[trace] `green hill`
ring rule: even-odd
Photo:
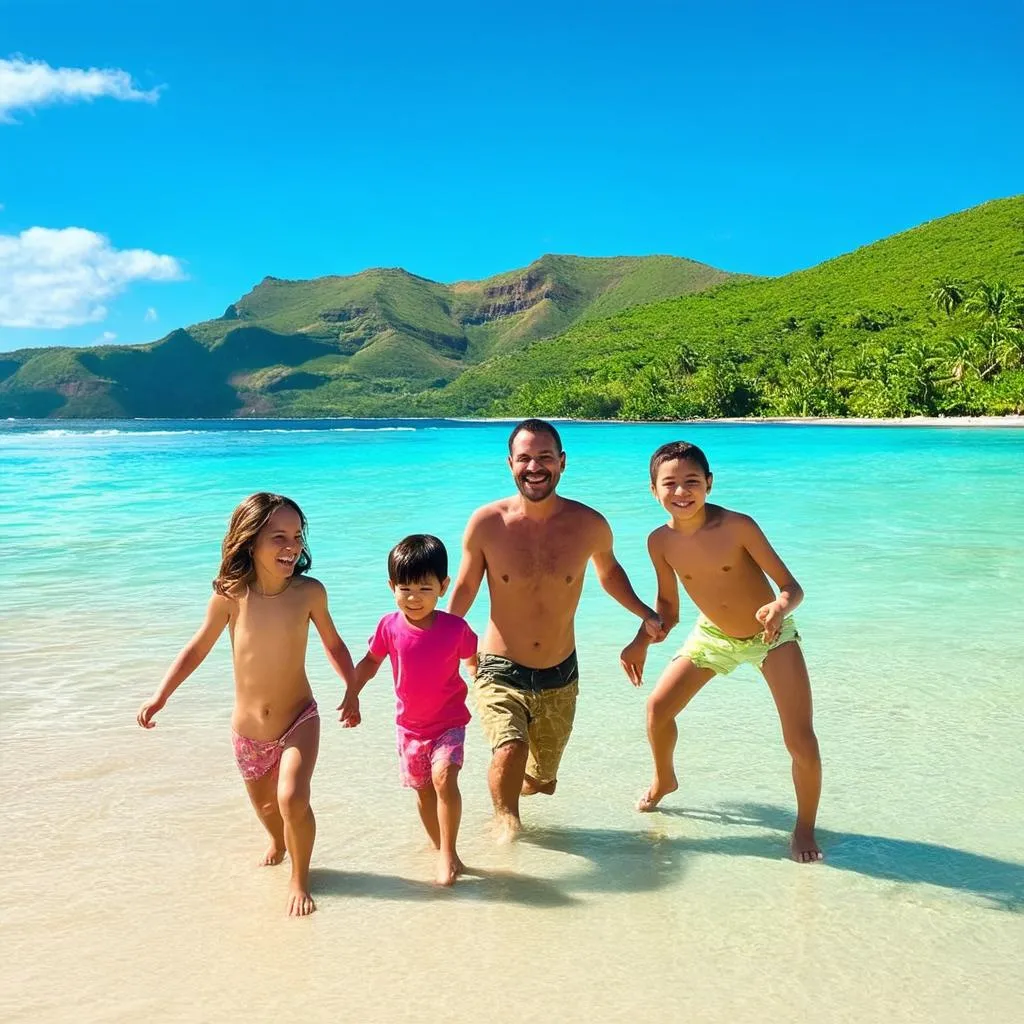
[[[728,281],[734,276],[690,260],[662,256],[596,259],[547,255],[526,268],[481,281],[442,285],[397,269],[374,269],[352,276],[290,282],[268,277],[218,318],[176,331],[147,345],[23,350],[0,357],[0,416],[71,417],[277,415],[343,415],[374,410],[403,396],[439,390],[485,358],[517,351],[533,341],[556,335],[587,319],[617,313],[635,304],[693,292]]]

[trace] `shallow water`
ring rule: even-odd
[[[630,808],[649,778],[642,700],[617,669],[617,653],[635,625],[589,580],[578,619],[583,694],[556,797],[527,802],[525,840],[510,849],[494,846],[487,829],[486,749],[475,724],[468,731],[462,856],[475,872],[450,892],[437,891],[410,795],[398,786],[387,670],[365,692],[363,727],[343,732],[330,721],[339,688],[312,636],[309,674],[326,718],[313,794],[320,828],[313,864],[319,912],[306,922],[282,919],[288,869],[253,866],[264,840],[244,797],[228,744],[231,689],[226,641],[174,697],[149,734],[134,726],[135,711],[201,618],[228,513],[245,493],[268,487],[296,497],[310,518],[315,575],[326,583],[337,624],[357,655],[389,601],[384,560],[393,542],[414,530],[439,533],[454,556],[468,512],[509,489],[502,424],[284,424],[280,423],[0,424],[0,518],[5,530],[0,631],[0,764],[8,842],[0,878],[0,1020],[270,1020],[406,1021],[690,1019],[703,1022],[1013,1019],[1024,992],[1024,826],[1020,812],[1024,639],[1024,434],[1014,430],[781,426],[565,425],[569,463],[562,490],[603,510],[616,532],[618,555],[643,594],[653,587],[643,542],[660,515],[646,488],[646,459],[657,444],[682,435],[705,446],[716,474],[715,499],[755,515],[809,594],[799,613],[826,770],[820,821],[826,864],[802,868],[785,859],[793,802],[786,754],[768,690],[751,670],[711,683],[681,718],[681,789],[658,814],[641,816]],[[652,654],[646,690],[672,651]],[[487,612],[481,602],[469,617],[479,629]]]

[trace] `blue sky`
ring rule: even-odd
[[[146,341],[220,312],[266,275],[298,278],[395,265],[440,281],[478,278],[527,264],[545,252],[597,255],[672,253],[736,271],[775,275],[810,265],[937,216],[1023,191],[1024,3],[971,4],[682,2],[462,4],[263,3],[0,0],[0,133],[0,282],[0,350],[32,345]],[[122,71],[86,81],[55,69]],[[37,88],[63,90],[61,103],[40,100]],[[77,97],[91,89],[108,93],[89,101]]]

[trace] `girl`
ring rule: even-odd
[[[310,780],[318,753],[319,717],[304,666],[309,622],[315,624],[331,664],[349,687],[354,683],[353,661],[330,616],[324,585],[305,575],[312,563],[305,541],[307,522],[297,503],[280,495],[262,492],[249,496],[234,510],[222,547],[222,561],[203,625],[174,661],[152,699],[142,706],[136,720],[144,729],[154,727],[154,717],[178,686],[199,667],[226,626],[231,636],[235,684],[235,702],[232,719],[235,756],[253,806],[272,840],[261,864],[280,864],[286,851],[291,855],[292,871],[287,909],[289,916],[305,916],[316,910],[307,885],[316,821],[309,804]]]

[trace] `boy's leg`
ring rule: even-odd
[[[648,790],[637,802],[637,810],[652,811],[662,798],[679,787],[674,768],[673,757],[678,735],[675,718],[696,694],[715,674],[712,670],[696,666],[687,657],[677,657],[665,668],[647,703],[647,732],[654,762],[654,778]]]
[[[289,737],[280,762],[277,798],[284,825],[286,845],[292,861],[292,872],[288,908],[288,916],[305,916],[317,909],[309,891],[309,868],[316,831],[315,819],[310,806],[310,780],[317,758],[320,727],[319,718],[311,718],[294,729]]]
[[[437,816],[440,834],[440,861],[437,880],[441,885],[451,885],[464,869],[456,851],[456,843],[462,812],[462,799],[458,784],[459,765],[451,763],[438,763],[433,766],[432,777],[437,799]]]
[[[245,782],[247,793],[259,819],[271,836],[271,844],[258,863],[263,866],[277,865],[283,860],[286,850],[283,820],[280,813],[277,796],[278,772],[276,767],[271,771],[257,779]]]
[[[812,700],[809,679],[803,655],[798,643],[789,641],[768,653],[761,667],[777,707],[782,727],[784,741],[792,759],[792,774],[797,800],[797,821],[791,844],[793,859],[805,863],[822,859],[822,854],[815,840],[814,830],[820,794],[822,773],[819,749],[812,722]]]
[[[417,800],[417,809],[422,823],[434,848],[439,850],[441,843],[441,835],[439,826],[437,794],[434,787],[433,781],[428,781],[424,786],[415,788]]]

